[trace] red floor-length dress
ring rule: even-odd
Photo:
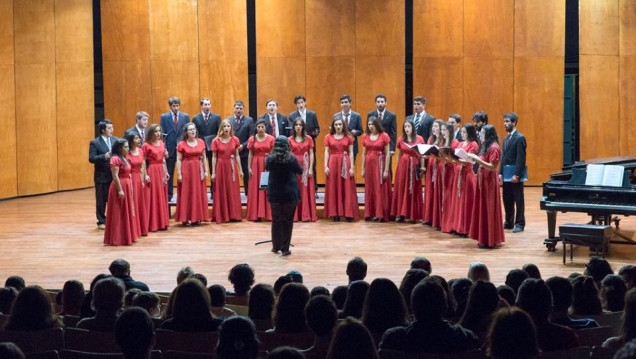
[[[142,149],[139,149],[136,156],[129,152],[127,158],[131,166],[131,177],[133,192],[133,198],[135,205],[135,213],[137,221],[137,227],[141,236],[148,236],[148,208],[146,196],[147,196],[148,186],[144,184],[141,171],[143,163],[145,160]]]
[[[307,175],[312,169],[310,166],[310,153],[314,147],[314,143],[312,139],[309,135],[305,135],[304,142],[297,142],[294,136],[289,137],[291,151],[295,156],[303,170],[303,174],[297,176],[300,192],[300,199],[294,217],[294,221],[316,221],[317,217],[315,193],[315,173],[311,177]]]
[[[266,134],[266,138],[262,141],[257,140],[255,136],[251,136],[248,141],[248,149],[252,151],[252,159],[251,166],[252,176],[249,182],[249,190],[247,200],[247,219],[253,221],[261,219],[272,221],[270,204],[267,198],[267,190],[260,190],[259,187],[261,174],[265,171],[265,159],[272,149],[275,141],[274,137]]]
[[[117,167],[119,168],[118,176],[124,195],[123,199],[118,197],[118,188],[114,180],[112,181],[109,188],[109,199],[107,203],[107,209],[106,226],[104,234],[104,244],[116,246],[123,245],[130,245],[138,239],[136,223],[132,185],[130,177],[131,168],[129,164],[124,163],[117,155],[110,158],[110,168]]]
[[[336,216],[350,218],[357,220],[359,219],[359,213],[355,180],[355,176],[350,176],[350,172],[351,166],[349,154],[349,146],[353,144],[353,137],[347,135],[340,139],[336,139],[333,135],[329,134],[324,138],[324,145],[329,148],[329,155],[328,166],[330,173],[326,178],[324,208],[324,217],[327,218]]]
[[[498,174],[498,170],[489,170],[480,166],[477,173],[477,181],[474,205],[471,218],[470,237],[478,241],[478,245],[493,247],[505,241],[503,226],[500,195]],[[496,165],[500,162],[501,154],[501,149],[498,144],[493,143],[488,150],[486,154],[480,157],[485,161]]]
[[[384,171],[389,164],[385,163],[386,155],[384,151],[385,146],[391,142],[388,134],[383,132],[374,141],[369,134],[363,134],[363,145],[366,149],[365,164],[365,207],[364,218],[377,218],[386,221],[390,221],[391,193],[391,177],[383,178]]]
[[[148,230],[151,232],[168,229],[169,223],[169,214],[167,192],[167,184],[165,181],[164,163],[165,147],[163,142],[159,141],[158,145],[154,145],[150,143],[143,143],[142,150],[148,162],[147,170],[147,174],[150,178],[149,188],[146,192],[147,200],[149,221]]]
[[[391,203],[391,210],[390,212],[392,217],[404,217],[405,219],[414,221],[423,219],[423,211],[422,180],[420,176],[420,157],[416,149],[408,147],[424,143],[422,136],[417,136],[414,142],[404,142],[403,138],[399,138],[396,147],[400,150],[400,155],[397,166],[394,181],[394,185]]]
[[[202,140],[197,138],[196,146],[192,147],[185,141],[180,141],[177,146],[177,151],[182,154],[181,165],[181,170],[182,180],[178,185],[178,192],[175,218],[177,222],[187,222],[210,221],[208,206],[208,202],[206,180],[203,176],[205,169],[202,157],[205,152],[205,144]]]
[[[438,179],[437,171],[438,167],[437,162],[437,157],[433,156],[428,156],[427,163],[425,181],[424,211],[424,222],[428,224],[432,224],[433,220],[434,207],[435,203],[434,197],[435,193],[435,188],[437,184],[437,177]],[[429,137],[427,144],[433,144],[433,137]]]
[[[453,197],[452,210],[455,222],[454,229],[458,234],[467,235],[470,230],[470,221],[475,195],[476,177],[471,163],[461,164],[456,166],[454,185],[456,189],[455,193]],[[480,148],[477,142],[472,141],[467,143],[462,142],[460,147],[468,153],[476,154]]]
[[[216,161],[213,203],[213,208],[214,218],[216,223],[222,223],[231,221],[240,221],[242,213],[240,193],[239,176],[239,172],[235,157],[236,151],[240,147],[240,142],[238,138],[234,136],[226,143],[222,142],[220,137],[216,137],[212,142],[212,151],[216,153]]]
[[[445,162],[444,168],[442,172],[444,180],[443,182],[441,224],[441,231],[447,233],[455,232],[455,214],[453,204],[457,195],[457,186],[456,188],[457,174],[457,164],[450,162]],[[461,143],[454,138],[450,146],[453,150],[460,147]]]

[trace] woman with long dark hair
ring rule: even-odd
[[[455,173],[453,185],[455,190],[450,210],[453,221],[453,229],[458,235],[467,236],[470,229],[470,218],[475,195],[476,177],[472,167],[472,162],[463,160],[459,161],[455,168]],[[460,132],[462,140],[458,148],[462,148],[466,153],[476,154],[479,149],[475,127],[471,124],[466,123],[461,129]]]
[[[386,278],[377,278],[372,281],[366,294],[361,319],[363,323],[373,335],[380,336],[389,328],[408,325],[408,313],[406,304],[401,293],[396,285],[390,280]]]
[[[367,129],[363,137],[362,168],[362,176],[365,180],[365,209],[364,216],[366,221],[390,221],[391,192],[391,178],[389,177],[390,151],[389,149],[390,139],[388,134],[384,132],[381,122],[375,116],[368,119]]]
[[[301,166],[303,170],[302,174],[297,176],[298,183],[300,190],[300,199],[297,206],[294,218],[295,221],[316,221],[317,217],[315,193],[315,173],[313,173],[313,165],[315,160],[313,149],[315,145],[311,136],[307,135],[305,131],[305,123],[301,118],[297,118],[293,124],[293,134],[289,138],[291,150]]]
[[[409,119],[404,122],[402,136],[397,141],[396,147],[398,150],[398,162],[394,182],[394,189],[391,201],[391,206],[390,215],[396,218],[396,222],[403,222],[407,220],[411,223],[423,219],[422,176],[425,172],[425,159],[418,154],[416,146],[424,143],[423,138],[415,133],[415,126],[413,121]]]
[[[113,179],[109,189],[109,200],[107,204],[107,211],[106,226],[104,234],[104,244],[109,245],[129,245],[136,241],[139,236],[139,230],[135,213],[132,184],[130,177],[131,168],[130,164],[126,158],[129,150],[129,146],[127,141],[122,139],[117,139],[112,147],[112,151],[113,155],[110,160],[110,166]]]
[[[267,190],[259,190],[260,178],[265,169],[265,159],[272,149],[275,141],[274,137],[266,133],[266,121],[261,119],[256,122],[256,133],[249,138],[247,146],[249,151],[248,160],[250,180],[247,201],[247,219],[253,221],[272,220],[271,208],[267,199]]]
[[[147,129],[145,142],[142,147],[142,151],[148,162],[147,173],[150,181],[149,188],[146,193],[148,208],[148,230],[151,232],[168,229],[169,224],[169,214],[167,192],[167,183],[170,177],[167,170],[166,162],[167,152],[164,144],[161,139],[162,135],[162,131],[160,125],[154,124]]]
[[[492,283],[483,281],[478,281],[470,288],[468,299],[465,310],[458,324],[465,328],[474,332],[479,338],[482,343],[484,343],[489,328],[491,324],[492,318],[499,305],[499,296],[496,288]]]
[[[449,233],[453,232],[454,222],[454,218],[451,206],[453,198],[456,193],[453,180],[455,175],[455,161],[451,154],[461,144],[453,137],[454,129],[452,123],[444,123],[441,130],[442,140],[442,145],[445,149],[438,160],[438,174],[440,181],[435,199],[439,201],[439,205],[435,205],[439,217],[433,217],[433,226],[440,228],[442,232]]]
[[[214,194],[213,211],[216,224],[231,221],[240,221],[242,214],[239,179],[243,177],[243,173],[239,153],[240,141],[234,134],[232,125],[228,119],[222,121],[216,137],[212,142],[211,146],[212,150],[212,158],[211,181],[215,182],[214,187]]]
[[[202,221],[210,221],[207,192],[206,181],[208,174],[206,152],[205,144],[203,140],[197,137],[197,129],[194,123],[189,123],[185,126],[183,137],[177,146],[177,157],[176,168],[178,183],[178,191],[175,218],[177,222],[182,222],[183,225],[198,224]]]
[[[146,164],[145,157],[141,148],[141,139],[138,134],[131,132],[125,137],[129,144],[129,151],[126,157],[131,166],[131,177],[133,192],[134,208],[139,231],[141,236],[148,236],[148,210],[147,195],[149,178],[146,172]]]
[[[4,330],[27,331],[33,331],[61,327],[62,324],[58,316],[52,312],[51,305],[47,293],[40,286],[29,286],[19,292],[14,302],[11,313],[7,324]]]
[[[175,290],[174,300],[172,306],[172,316],[161,324],[161,329],[165,329],[183,332],[211,332],[217,330],[222,321],[213,317],[210,311],[210,300],[209,293],[200,281],[196,279],[187,279],[180,284]]]
[[[478,241],[479,248],[493,248],[505,241],[501,208],[501,202],[497,169],[499,163],[501,158],[501,148],[498,143],[498,138],[496,130],[493,125],[484,125],[480,132],[481,145],[479,155],[469,153],[469,157],[479,164],[479,168],[477,174],[477,182],[475,198],[471,219],[470,233],[470,237]]]
[[[291,240],[293,228],[294,216],[300,196],[300,192],[297,180],[297,175],[303,174],[303,170],[300,166],[296,158],[291,152],[288,139],[280,135],[275,141],[272,152],[267,158],[265,162],[265,169],[270,172],[268,187],[268,199],[271,205],[272,224],[271,228],[272,248],[272,252],[276,253],[281,250],[283,256],[287,256],[291,254],[289,248]]]
[[[324,169],[326,177],[325,189],[324,212],[325,218],[332,217],[334,222],[339,222],[341,217],[345,217],[348,222],[359,219],[359,213],[355,180],[355,171],[353,159],[353,148],[354,138],[350,134],[342,118],[338,117],[332,121],[330,128],[330,133],[325,137],[324,142],[325,149],[324,158]]]
[[[433,219],[433,215],[435,211],[435,203],[434,199],[435,195],[435,189],[438,183],[437,177],[438,179],[437,171],[438,167],[437,160],[437,156],[434,155],[424,156],[427,161],[425,184],[424,209],[424,224],[432,225]],[[441,129],[443,125],[443,122],[439,120],[435,120],[431,126],[431,135],[427,140],[427,144],[440,147],[442,139],[441,134]]]

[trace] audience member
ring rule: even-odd
[[[15,288],[18,292],[25,288],[25,281],[22,277],[15,275],[8,277],[5,282],[5,287],[11,287]]]
[[[484,343],[493,316],[499,305],[499,298],[496,287],[491,282],[485,282],[480,280],[475,283],[470,290],[469,296],[465,311],[458,324],[465,328],[470,330],[479,337],[482,343]]]
[[[407,271],[401,282],[399,289],[404,299],[407,309],[411,314],[411,307],[410,302],[411,294],[413,289],[420,281],[429,276],[429,272],[423,269],[414,269],[412,268]]]
[[[191,278],[199,280],[203,285],[205,287],[207,287],[208,282],[207,281],[207,277],[201,273],[195,273]]]
[[[99,280],[109,277],[109,275],[105,274],[97,274],[91,282],[89,289],[89,291],[85,296],[82,305],[80,316],[82,318],[86,318],[94,316],[96,312],[92,308],[92,303],[93,291],[96,284]]]
[[[316,286],[315,288],[314,286],[310,292],[310,297],[313,297],[319,295],[324,295],[328,297],[330,297],[330,294],[329,289],[323,286]]]
[[[273,331],[279,333],[302,333],[307,331],[307,327],[305,319],[304,309],[309,299],[309,291],[305,286],[299,283],[291,283],[284,286],[276,302],[274,318],[274,327]]]
[[[195,274],[194,270],[190,267],[189,266],[182,268],[178,271],[176,280],[178,285],[185,280],[189,278]]]
[[[172,316],[173,307],[174,299],[178,285],[170,294],[167,301],[166,305],[162,307],[161,319],[164,320],[171,318]]]
[[[131,303],[133,307],[139,307],[147,311],[151,317],[158,317],[160,314],[160,297],[156,293],[152,292],[138,292],[133,298],[132,303]]]
[[[529,276],[525,271],[518,269],[513,269],[508,272],[508,273],[506,277],[505,284],[511,288],[512,288],[515,293],[515,295],[518,291],[518,289],[523,282],[526,278],[529,278]]]
[[[307,325],[314,335],[314,343],[310,348],[303,350],[304,353],[309,354],[316,358],[323,358],[327,355],[335,326],[337,322],[337,308],[331,299],[327,296],[322,295],[318,295],[310,298],[305,308],[305,314]]]
[[[0,289],[0,314],[6,315],[10,315],[12,306],[19,292],[13,287],[5,287]]]
[[[622,267],[619,271],[619,275],[621,276],[625,283],[627,291],[628,290],[634,288],[636,285],[636,266],[631,265],[627,265]]]
[[[80,320],[77,324],[77,328],[103,332],[109,332],[114,330],[115,322],[122,308],[124,301],[124,294],[125,286],[122,280],[109,276],[97,282],[93,290],[92,303],[92,307],[95,312],[94,316]]]
[[[479,348],[479,341],[473,332],[444,319],[448,304],[445,291],[439,282],[431,278],[426,278],[413,289],[411,300],[411,307],[416,320],[407,326],[392,328],[386,331],[380,344],[380,349],[402,351],[412,353],[456,353]]]
[[[211,307],[211,312],[215,318],[225,319],[225,318],[237,315],[235,311],[229,308],[225,307],[226,301],[226,291],[224,287],[220,285],[213,285],[208,288],[208,292],[210,297]]]
[[[361,280],[357,280],[350,283],[347,291],[347,296],[343,308],[342,312],[339,314],[339,318],[345,318],[350,316],[357,319],[361,319],[366,294],[369,288],[369,284],[365,281]]]
[[[574,348],[579,346],[579,340],[575,331],[567,327],[552,323],[549,319],[552,309],[552,296],[550,290],[543,280],[528,278],[523,283],[519,289],[516,305],[530,314],[536,327],[537,333],[537,341],[540,349],[545,352]]]
[[[274,291],[270,285],[259,283],[252,288],[249,293],[248,311],[248,315],[255,325],[257,330],[261,331],[265,331],[273,328],[273,324],[272,315],[275,302],[275,298]]]
[[[33,331],[54,328],[63,326],[60,320],[52,311],[51,306],[47,293],[39,286],[28,286],[21,290],[18,294],[14,302],[9,319],[4,330],[21,331]]]
[[[431,275],[430,278],[436,281],[441,285],[444,290],[446,294],[447,302],[447,311],[444,316],[446,319],[453,317],[455,314],[456,304],[453,296],[447,281],[443,277],[436,275]]]
[[[599,293],[595,280],[591,276],[579,276],[572,281],[573,285],[573,293],[572,314],[579,315],[600,315],[603,311]]]
[[[212,332],[217,330],[222,321],[213,317],[210,311],[211,304],[209,295],[206,289],[200,281],[196,279],[191,278],[182,282],[176,289],[174,296],[172,311],[172,316],[161,324],[161,329],[165,329],[183,332]]]
[[[395,284],[390,280],[386,278],[376,278],[371,283],[367,292],[363,307],[361,320],[368,330],[375,336],[381,336],[387,329],[399,326],[406,326],[408,323],[408,313],[405,302],[400,292]]]
[[[427,258],[419,256],[414,258],[411,262],[410,267],[412,269],[421,269],[426,270],[430,275],[432,272],[432,267],[430,262]]]
[[[636,340],[632,340],[624,345],[622,348],[617,351],[614,357],[614,359],[636,359]]]
[[[125,260],[120,258],[115,260],[110,264],[109,269],[111,275],[122,280],[124,283],[126,290],[133,288],[137,288],[143,291],[149,291],[148,286],[144,283],[139,281],[135,281],[130,275],[131,271],[130,268],[130,264]]]
[[[610,312],[618,312],[623,311],[625,304],[625,298],[626,288],[625,283],[620,275],[615,275],[607,275],[601,282],[601,289],[600,293],[602,302],[603,310]]]
[[[286,275],[290,277],[294,283],[303,283],[303,278],[302,273],[296,270],[291,270],[293,271],[289,271]]]
[[[125,309],[117,319],[115,323],[114,330],[115,340],[121,351],[126,359],[149,359],[155,340],[153,323],[147,311],[141,308],[132,307]]]
[[[299,350],[295,348],[288,346],[283,346],[276,348],[269,353],[267,357],[269,359],[305,359],[304,354]]]
[[[625,297],[625,308],[621,320],[620,332],[618,336],[607,339],[602,346],[608,348],[617,349],[627,343],[636,339],[636,289],[632,288],[627,293]]]
[[[126,291],[124,297],[124,308],[128,308],[128,307],[132,306],[133,298],[138,294],[143,292],[143,291],[137,288],[133,288]]]
[[[488,268],[484,263],[478,262],[473,262],[469,264],[469,267],[467,277],[474,282],[479,280],[486,281],[490,281],[490,277]]]
[[[281,276],[275,281],[273,289],[277,297],[279,295],[282,289],[285,285],[289,283],[293,283],[293,281],[291,277],[287,275],[283,275],[285,276]]]
[[[498,294],[502,299],[506,301],[507,304],[511,306],[515,304],[516,300],[516,294],[513,289],[506,285],[502,285],[498,287],[497,288]]]
[[[359,320],[352,318],[346,318],[339,323],[336,329],[326,359],[378,359],[378,353],[371,334],[368,330]]]
[[[591,257],[589,261],[585,267],[584,275],[592,277],[599,287],[602,280],[609,274],[614,274],[614,273],[608,261],[603,258],[595,257]]]
[[[331,295],[331,298],[339,311],[343,310],[347,295],[348,290],[348,286],[342,285],[341,285],[334,288]]]
[[[251,287],[254,283],[254,271],[248,264],[244,263],[235,265],[229,272],[228,279],[231,283],[233,285],[234,293],[230,293],[235,297],[235,303],[241,305],[247,305],[248,301],[248,297],[247,297]]]
[[[0,344],[0,358],[7,359],[25,359],[25,356],[21,349],[15,344],[11,342],[4,342]]]
[[[349,261],[347,265],[346,272],[350,283],[359,280],[364,280],[367,274],[367,263],[360,257],[356,256]]]
[[[256,359],[258,355],[259,343],[256,332],[256,328],[250,319],[242,316],[235,316],[227,319],[222,323],[219,329],[219,336],[216,353],[218,359],[234,359],[238,358],[245,359]]]
[[[62,291],[62,311],[59,315],[67,315],[80,316],[81,312],[82,305],[85,295],[84,286],[80,281],[74,280],[69,280],[65,282]]]
[[[488,356],[494,359],[533,359],[538,357],[539,353],[539,349],[537,345],[537,336],[535,327],[530,316],[521,309],[514,307],[508,308],[501,308],[494,315],[488,336],[489,347],[487,351]]]
[[[539,269],[535,264],[529,263],[523,265],[522,270],[526,272],[530,278],[541,279],[541,274]]]
[[[460,278],[453,280],[449,281],[450,289],[456,304],[456,306],[454,318],[455,318],[454,322],[457,322],[463,315],[465,311],[471,287],[473,286],[473,282],[467,278]]]
[[[577,330],[598,327],[599,325],[594,319],[588,318],[575,319],[570,317],[568,312],[569,308],[572,304],[572,296],[573,290],[571,282],[567,279],[562,277],[551,277],[545,282],[552,294],[553,302],[553,308],[550,317],[550,321],[555,324],[562,325]]]

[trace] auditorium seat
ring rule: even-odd
[[[53,329],[49,329],[37,331],[0,331],[0,342],[14,342],[25,354],[45,351],[60,350],[64,349],[64,330],[61,328],[55,328]]]
[[[600,346],[593,346],[591,352],[591,359],[613,359],[615,354],[617,350],[608,348],[604,348]]]
[[[60,359],[126,359],[122,353],[101,353],[89,352],[73,350],[62,350],[60,354]]]
[[[61,316],[65,328],[74,328],[81,319],[81,317],[73,315],[63,315],[65,316]]]
[[[258,332],[258,336],[261,343],[260,348],[262,350],[271,351],[276,348],[282,346],[290,346],[299,349],[307,349],[313,345],[314,340],[314,336],[311,332],[296,334],[269,332]]]
[[[44,351],[25,354],[25,358],[28,359],[59,359],[59,355],[58,351],[54,350],[50,350],[52,351]]]
[[[579,343],[581,343],[590,346],[598,346],[602,345],[605,340],[613,336],[613,328],[606,326],[602,327],[593,328],[577,330],[576,332],[579,337]]]
[[[539,357],[541,359],[576,359],[589,358],[591,349],[586,346],[582,346],[584,347],[580,347],[563,350],[556,351],[546,352],[541,353]]]
[[[155,349],[165,353],[168,351],[177,351],[201,353],[215,353],[218,339],[218,332],[179,332],[162,329],[157,329],[155,332]]]
[[[621,318],[624,312],[620,311],[621,312],[617,312],[605,313],[597,315],[573,315],[570,317],[577,319],[586,318],[590,318],[596,320],[600,327],[608,326],[613,328],[613,336],[617,336],[619,333],[621,322]]]
[[[485,359],[486,357],[482,350],[478,349],[458,353],[448,354],[442,354],[426,353],[412,354],[400,351],[394,350],[387,350],[381,349],[379,352],[380,359]]]
[[[66,328],[65,333],[65,338],[66,344],[65,349],[84,352],[103,353],[119,353],[120,349],[116,343],[114,333],[112,332],[100,332],[74,328]]]
[[[244,316],[248,316],[249,312],[249,307],[247,306],[241,305],[227,304],[224,306],[236,312],[238,314],[236,315]]]

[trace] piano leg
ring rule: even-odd
[[[556,211],[548,210],[546,212],[547,216],[548,228],[548,238],[544,240],[544,244],[547,248],[551,252],[555,251],[556,245],[560,239],[555,236],[556,220]]]

